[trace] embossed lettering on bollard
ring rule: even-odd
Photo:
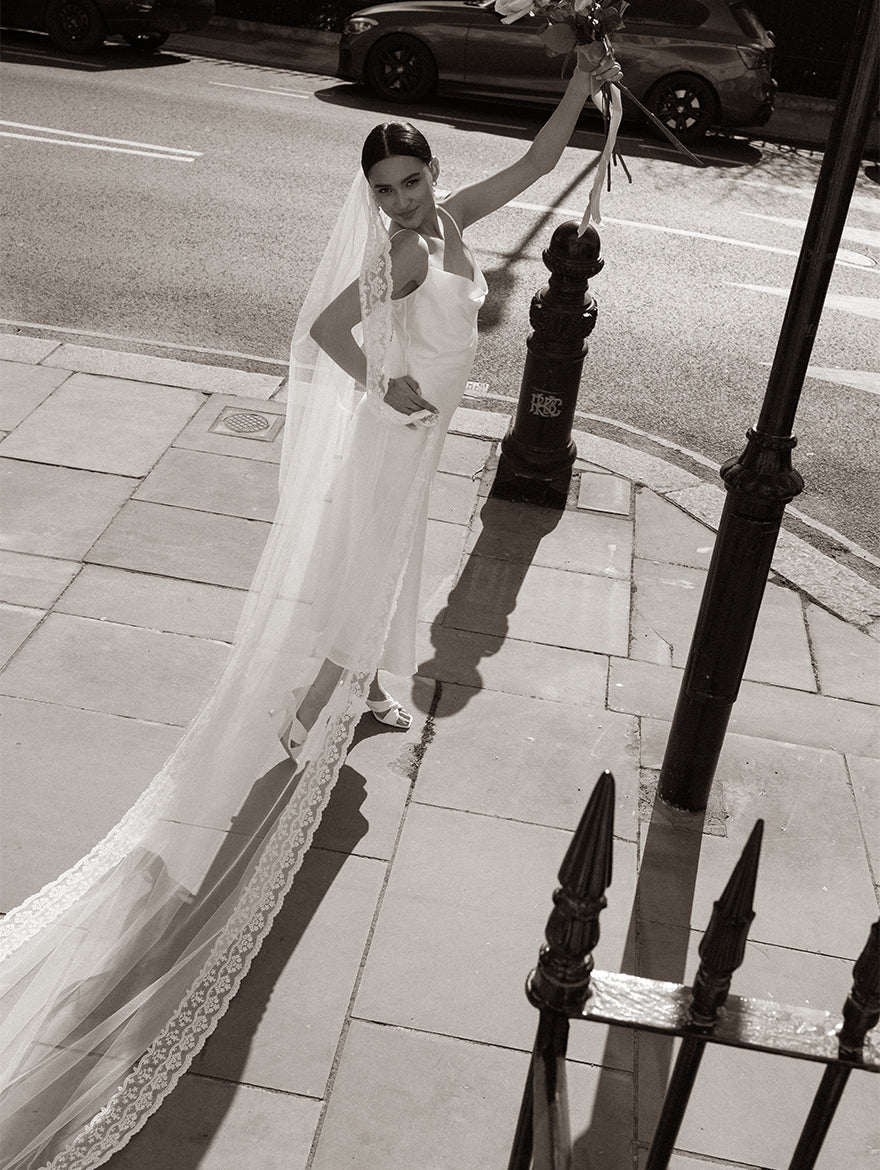
[[[555,418],[561,416],[563,401],[560,397],[533,390],[531,398],[530,413],[543,417]]]

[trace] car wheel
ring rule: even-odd
[[[429,95],[436,84],[437,74],[436,64],[430,51],[421,41],[405,34],[392,34],[378,41],[371,50],[366,62],[365,73],[367,85],[375,95],[393,102],[404,103],[419,101]]]
[[[669,75],[653,86],[645,98],[645,106],[682,141],[691,140],[702,137],[717,118],[717,100],[714,91],[708,82],[693,74],[679,73]]]
[[[65,51],[75,53],[86,53],[95,49],[104,42],[106,31],[102,15],[93,0],[48,0],[45,19],[47,33],[55,46]]]
[[[155,34],[143,33],[124,34],[125,41],[134,49],[139,52],[146,53],[152,53],[168,40],[169,32]]]

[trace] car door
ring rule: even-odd
[[[529,15],[509,25],[504,24],[491,6],[474,5],[466,46],[464,79],[466,87],[473,92],[487,91],[507,93],[518,96],[554,96],[562,92],[565,86],[561,76],[563,57],[549,58],[539,35],[546,26],[546,20]]]

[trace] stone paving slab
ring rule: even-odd
[[[193,1066],[192,1070],[218,1079],[319,1098],[324,1095],[386,873],[386,865],[381,861],[313,848],[308,851],[294,889],[284,903],[246,979],[221,1022]]]
[[[133,499],[255,520],[272,521],[278,504],[278,471],[272,463],[242,457],[236,458],[176,448],[167,450],[134,494]]]
[[[465,476],[477,479],[485,467],[492,450],[492,442],[458,434],[448,434],[441,453],[439,468],[441,472]]]
[[[509,420],[506,416],[459,406],[454,413],[450,429],[456,433],[489,440],[499,440],[503,438],[509,427]]]
[[[389,731],[367,713],[362,717],[339,777],[314,837],[314,847],[389,861],[393,859],[401,823],[409,801],[413,775],[417,769],[421,742],[425,734],[426,717],[432,708],[435,688],[432,680],[382,675],[389,691],[399,698],[413,716],[412,726],[407,732]]]
[[[136,479],[0,458],[0,497],[2,501],[3,525],[2,541],[5,549],[80,562],[138,485]]]
[[[607,515],[586,515],[570,509],[562,512],[537,507],[524,514],[522,506],[491,498],[484,502],[472,524],[467,546],[467,552],[480,556],[617,579],[629,579],[632,553],[632,524],[624,517]]]
[[[0,599],[10,604],[48,608],[62,593],[81,569],[79,561],[63,560],[0,549]]]
[[[775,686],[772,691],[764,684],[745,681],[734,706],[729,725],[729,731],[791,743],[797,743],[880,759],[880,728],[875,707]],[[609,709],[671,721],[684,672],[676,668],[612,657],[610,661],[608,703]]]
[[[320,1101],[190,1074],[185,1076],[149,1122],[132,1141],[105,1164],[109,1170],[230,1170],[234,1167],[252,1166],[261,1170],[305,1170],[320,1114]]]
[[[477,503],[479,481],[464,476],[440,472],[435,477],[431,490],[429,502],[429,514],[432,518],[456,524],[468,525]]]
[[[2,812],[0,819],[0,908],[6,912],[76,863],[123,815],[161,767],[179,739],[181,729],[50,703],[2,697],[0,701],[3,769]]]
[[[226,410],[233,407],[245,412],[255,410],[265,415],[267,419],[283,416],[285,412],[284,406],[275,402],[262,401],[258,398],[237,397],[218,393],[212,395],[174,441],[174,447],[263,461],[279,464],[283,439],[283,426],[268,443],[243,434],[232,435],[211,430]]]
[[[427,524],[427,537],[422,566],[419,615],[421,620],[431,622],[445,609],[462,561],[467,531],[465,526],[429,518]]]
[[[267,523],[133,500],[119,514],[86,556],[87,562],[240,589],[249,587],[270,527]]]
[[[450,598],[443,624],[459,629],[601,653],[625,654],[628,640],[629,582],[600,576],[565,571],[472,554]],[[559,614],[565,615],[564,624],[559,621]]]
[[[635,559],[633,566],[634,596],[631,629],[631,654],[634,658],[682,667],[686,664],[706,579],[706,572],[687,566]],[[811,691],[817,690],[801,597],[797,592],[777,585],[767,585],[744,673],[747,679]]]
[[[435,623],[420,623],[417,643],[420,674],[468,688],[482,688],[557,702],[604,708],[608,669],[608,656],[491,635],[449,628],[442,625],[442,611]],[[468,693],[452,690],[444,696],[448,711],[457,694]]]
[[[636,491],[635,556],[645,560],[704,568],[708,568],[715,540],[715,532],[704,524],[694,519],[652,491],[643,488]]]
[[[821,692],[825,694],[876,705],[880,703],[880,645],[873,639],[816,605],[808,605],[806,610],[811,646],[815,657]]]
[[[421,766],[413,795],[420,802],[524,822],[575,830],[599,774],[606,769],[615,774],[617,798],[614,832],[634,842],[638,827],[638,728],[634,718],[595,708],[556,703],[536,704],[532,698],[486,690],[472,690],[444,683],[434,714],[434,738]]]
[[[228,646],[222,643],[61,614],[50,614],[0,676],[0,691],[8,695],[185,727],[196,714],[204,698],[219,677],[228,655]]]
[[[411,803],[354,1007],[356,1017],[480,1042],[530,1050],[537,1018],[522,992],[522,979],[535,962],[551,902],[555,876],[571,835],[558,830],[500,818]],[[618,865],[615,876],[620,899],[603,922],[603,953],[612,965],[622,954],[635,878],[635,847],[621,840],[617,845]],[[596,1062],[602,1053],[605,1037],[586,1029],[571,1045],[574,1059]],[[630,1068],[631,1050],[623,1033],[612,1057],[618,1068]]]
[[[813,1063],[710,1045],[706,1051],[676,1147],[712,1158],[736,1159],[739,1164],[757,1165],[775,1170],[786,1170],[823,1071]],[[868,1119],[877,1117],[876,1075],[852,1074],[816,1165],[832,1170],[873,1170],[876,1164],[875,1142],[880,1133],[877,1122]],[[639,1137],[649,1137],[653,1127],[642,1113]],[[640,1057],[652,1040],[639,1037]]]
[[[874,881],[880,896],[880,763],[876,760],[853,756],[847,756],[846,761],[850,774],[852,788]]]
[[[245,597],[245,591],[98,565],[85,565],[76,579],[54,605],[55,611],[114,623],[226,642],[232,641]]]
[[[828,1010],[840,1011],[851,987],[853,961],[750,940],[746,946],[745,957],[735,976],[735,993],[742,997],[770,1000],[798,1007],[813,1008],[820,1005]],[[644,977],[692,984],[700,963],[699,947],[707,922],[692,930],[648,921],[640,921],[636,973]]]
[[[579,479],[577,504],[579,509],[603,512],[624,516],[630,516],[632,505],[632,483],[627,479],[614,475],[584,470]]]
[[[6,663],[25,641],[44,616],[44,610],[9,605],[0,601],[0,666]]]
[[[395,1170],[448,1170],[452,1167],[496,1167],[506,1165],[528,1063],[526,1055],[493,1046],[460,1043],[450,1038],[354,1020],[347,1036],[339,1071],[312,1170],[338,1170],[347,1165]],[[598,1095],[600,1077],[598,1070],[571,1063],[568,1071],[574,1132],[590,1129],[575,1167],[583,1169],[587,1155],[609,1170],[628,1168],[628,1149],[633,1105],[631,1077],[627,1073],[604,1072],[606,1106],[591,1124],[591,1109]],[[627,1146],[626,1160],[620,1160],[619,1146]]]
[[[134,354],[73,344],[63,343],[42,360],[45,365],[83,373],[103,375],[116,379],[133,380],[151,385],[186,388],[205,393],[217,393],[263,400],[271,398],[282,386],[284,378],[280,376],[254,373],[234,369],[141,354]]]
[[[805,541],[783,529],[779,532],[771,569],[844,619],[868,630],[872,637],[880,638],[880,590],[846,566],[826,556]],[[716,531],[723,507],[725,492],[713,484],[703,483],[694,487],[670,493],[669,500]]]
[[[147,474],[169,444],[200,406],[203,397],[193,391],[82,374],[69,378],[41,405],[36,408],[0,445],[0,454],[8,457],[114,474],[138,477]]]
[[[12,431],[39,406],[63,382],[71,376],[69,372],[30,364],[0,360],[0,431]]]
[[[1,333],[0,338],[0,360],[32,364],[37,364],[59,347],[61,343],[48,339],[5,333]]]

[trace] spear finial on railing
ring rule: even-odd
[[[843,1024],[839,1037],[840,1057],[857,1057],[861,1052],[867,1032],[880,1023],[880,919],[871,926],[867,942],[853,968],[853,985],[843,1009]]]
[[[743,961],[749,927],[755,916],[753,906],[764,823],[758,819],[720,898],[715,903],[710,921],[699,947],[700,965],[694,981],[691,1013],[694,1024],[710,1026],[727,997],[733,973]]]
[[[591,973],[593,969],[592,951],[599,939],[599,914],[607,904],[604,894],[611,882],[615,790],[613,775],[606,771],[599,778],[559,870],[560,887],[553,894],[554,908],[550,914],[545,932],[546,943],[541,949],[536,970],[530,975],[527,987],[528,998],[536,1007],[570,1015],[580,1013],[589,998]]]

